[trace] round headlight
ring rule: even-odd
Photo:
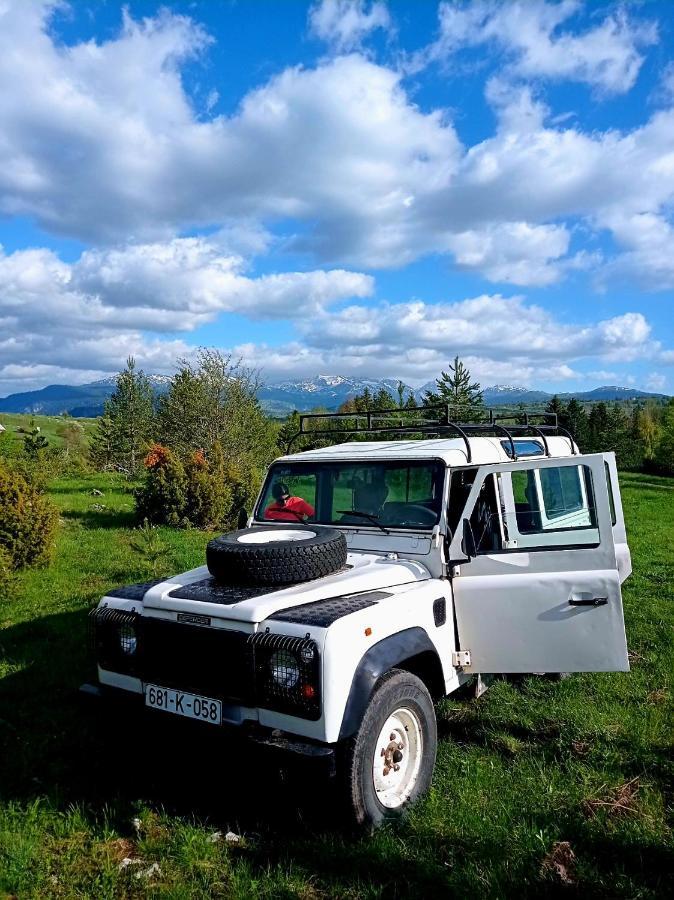
[[[294,654],[286,650],[281,650],[272,654],[270,661],[270,668],[272,677],[278,686],[289,689],[296,686],[300,678],[300,671],[298,661]]]
[[[119,638],[120,648],[125,655],[130,656],[136,653],[137,647],[137,638],[135,628],[129,624],[123,624],[119,630]]]

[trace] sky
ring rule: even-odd
[[[260,371],[264,381],[297,380],[320,374],[399,378],[416,387],[436,377],[458,353],[483,385],[509,384],[576,392],[609,383],[674,394],[674,4],[668,0],[610,3],[557,0],[474,0],[470,3],[390,0],[203,0],[199,2],[0,0],[0,396],[53,383],[82,384],[117,372],[131,354],[147,373],[169,373],[200,346],[216,346]]]

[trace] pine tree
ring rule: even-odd
[[[154,402],[154,394],[150,382],[141,370],[137,370],[134,358],[129,356],[126,367],[117,377],[115,390],[105,405],[104,418],[106,422],[102,424],[94,439],[93,456],[104,456],[109,452],[111,456],[110,462],[117,465],[135,475],[140,468],[144,451],[153,434],[155,425]]]
[[[654,461],[658,469],[665,474],[674,475],[674,399],[670,399],[663,412],[660,436],[655,454]]]
[[[390,392],[384,388],[380,388],[375,395],[374,395],[371,408],[378,411],[391,410],[396,409],[398,405]]]
[[[113,466],[120,454],[120,449],[117,442],[118,435],[113,420],[105,413],[97,419],[95,432],[92,436],[89,451],[89,458],[92,465],[98,469],[103,470]]]
[[[568,430],[581,450],[584,451],[587,446],[589,436],[587,415],[583,406],[577,399],[571,397],[560,419],[560,424]]]
[[[593,406],[588,419],[589,438],[587,451],[592,452],[615,452],[619,466],[624,467],[629,464],[630,452],[629,421],[624,411],[618,403],[610,404],[599,402]]]
[[[566,413],[566,408],[562,400],[556,395],[554,395],[547,404],[545,411],[551,414],[556,414],[561,425],[561,417]]]
[[[448,403],[450,408],[450,417],[458,421],[475,422],[482,420],[484,408],[483,398],[479,383],[472,381],[471,373],[457,355],[453,364],[449,364],[449,372],[442,372],[440,377],[436,381],[437,391],[425,391],[425,401],[428,406],[440,403]]]
[[[607,449],[608,437],[608,421],[609,417],[607,404],[602,401],[593,405],[588,416],[588,443],[587,452],[601,452]]]
[[[41,451],[46,450],[49,445],[47,440],[41,433],[40,427],[35,424],[34,420],[31,420],[30,429],[24,439],[24,451],[27,456],[32,459],[37,459]]]

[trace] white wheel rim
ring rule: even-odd
[[[399,807],[408,800],[417,781],[421,765],[423,749],[423,737],[420,723],[416,714],[409,708],[401,707],[389,716],[381,730],[376,743],[373,761],[373,778],[376,795],[379,801],[384,807],[392,809]]]
[[[238,537],[237,541],[244,544],[263,544],[276,542],[299,541],[311,539],[316,537],[316,533],[309,530],[271,529],[270,530],[245,534]]]

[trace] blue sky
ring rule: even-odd
[[[584,3],[579,0],[531,0],[424,3],[355,0],[131,3],[2,0],[0,9],[0,395],[56,382],[85,382],[117,371],[131,353],[148,372],[165,372],[200,345],[218,346],[260,370],[268,382],[323,373],[400,378],[415,386],[434,378],[458,352],[483,384],[505,383],[568,391],[615,383],[674,393],[674,222],[674,6],[670,2]]]

